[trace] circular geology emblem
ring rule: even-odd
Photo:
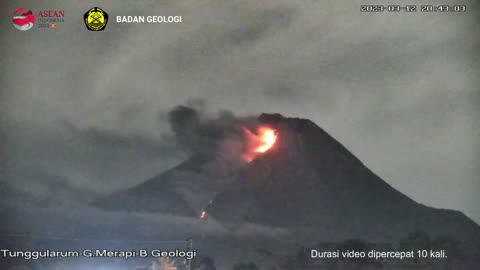
[[[14,26],[18,29],[22,31],[24,31],[28,30],[32,28],[35,22],[35,16],[31,10],[24,11],[27,9],[24,7],[19,7],[14,13],[14,15],[12,19],[13,23]]]
[[[108,15],[105,11],[98,7],[93,7],[84,14],[84,21],[86,26],[88,30],[95,31],[100,31],[104,30],[108,22]]]

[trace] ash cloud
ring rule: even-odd
[[[478,110],[478,48],[479,4],[470,1],[467,12],[458,16],[429,16],[414,14],[367,16],[358,11],[358,5],[349,1],[321,1],[286,1],[231,1],[219,4],[173,1],[155,4],[147,2],[134,5],[104,4],[109,13],[136,13],[140,10],[148,10],[153,13],[169,12],[183,15],[186,19],[182,24],[141,26],[113,24],[101,35],[93,35],[80,24],[66,24],[54,31],[65,36],[61,43],[39,31],[29,31],[28,36],[13,27],[3,27],[2,81],[5,85],[0,91],[0,145],[0,163],[17,166],[19,171],[31,171],[33,166],[47,167],[47,171],[73,178],[75,183],[108,191],[133,185],[182,161],[186,156],[161,150],[162,157],[147,154],[135,149],[120,152],[109,145],[85,145],[89,140],[68,141],[61,130],[51,130],[51,121],[67,119],[82,130],[92,128],[123,136],[138,134],[151,141],[160,140],[159,133],[170,133],[166,113],[164,121],[158,122],[158,111],[167,112],[172,106],[193,97],[207,100],[213,109],[226,108],[240,114],[279,113],[313,120],[345,145],[375,172],[396,188],[427,205],[461,210],[478,221],[480,217],[477,189],[479,191]],[[61,6],[73,12],[92,8],[87,0]],[[6,121],[20,123],[28,128],[13,130],[7,127]],[[40,10],[46,6],[40,1],[28,4],[31,10]],[[7,1],[3,9],[12,11],[18,8],[15,2]],[[129,157],[138,153],[133,163]],[[61,158],[54,152],[65,153]],[[90,46],[94,42],[103,46]]]
[[[172,131],[176,140],[183,149],[194,155],[210,156],[214,155],[218,156],[219,152],[228,155],[240,157],[241,152],[246,139],[244,135],[243,128],[248,128],[256,124],[255,117],[239,117],[228,111],[220,111],[213,115],[209,115],[205,110],[202,102],[201,106],[189,105],[180,105],[173,108],[168,114],[168,120]]]

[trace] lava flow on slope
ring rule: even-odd
[[[246,162],[250,162],[255,159],[258,155],[266,152],[272,148],[277,140],[278,134],[275,130],[269,127],[265,126],[259,126],[255,133],[250,130],[246,128],[243,128],[247,141],[245,147],[245,151],[242,157]]]

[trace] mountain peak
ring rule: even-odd
[[[114,194],[96,202],[96,206],[113,210],[121,210],[126,208],[136,211],[160,212],[187,216],[213,218],[226,223],[240,224],[246,222],[281,227],[302,229],[309,228],[321,236],[336,238],[355,237],[365,236],[369,239],[379,239],[383,240],[416,231],[429,231],[433,234],[454,234],[460,232],[467,238],[474,234],[478,235],[479,229],[473,222],[448,210],[439,210],[420,205],[389,185],[371,171],[345,147],[312,121],[305,119],[284,117],[280,114],[261,114],[257,119],[257,125],[272,128],[276,133],[275,141],[267,150],[257,154],[254,159],[240,166],[232,166],[220,155],[198,161],[193,157],[184,163],[149,180],[131,189]],[[251,136],[255,136],[252,128]]]
[[[274,148],[286,150],[293,154],[292,152],[296,152],[296,155],[308,156],[316,162],[324,165],[335,166],[341,165],[346,166],[346,161],[351,166],[359,168],[363,167],[361,161],[357,158],[344,146],[330,135],[324,130],[309,119],[283,117],[281,114],[269,114],[263,113],[258,117],[258,121],[271,127],[277,131],[278,135],[278,141]]]

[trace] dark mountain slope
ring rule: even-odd
[[[469,239],[469,241],[480,241],[480,227],[458,211],[435,209],[419,204],[393,188],[377,176],[341,144],[319,127],[309,120],[284,117],[278,114],[263,114],[258,119],[261,124],[274,128],[278,133],[278,138],[273,147],[265,153],[244,166],[233,167],[219,157],[205,157],[195,156],[178,166],[133,188],[113,194],[95,202],[96,206],[106,209],[157,212],[196,217],[208,205],[207,216],[231,224],[239,224],[247,222],[306,231],[321,237],[342,238],[363,238],[373,240],[384,240],[401,237],[415,231],[423,231],[436,235],[453,235],[458,239]]]
[[[108,210],[119,211],[159,212],[190,217],[198,217],[213,196],[220,191],[231,174],[231,170],[228,165],[223,162],[214,158],[202,156],[194,156],[181,164],[132,188],[117,192],[95,201],[92,204],[97,207]]]
[[[278,140],[273,148],[241,170],[233,184],[215,198],[214,203],[208,209],[209,215],[228,222],[248,222],[295,228],[308,228],[321,234],[335,234],[335,237],[361,237],[385,239],[407,234],[413,231],[420,230],[436,234],[454,235],[463,239],[479,235],[480,227],[458,211],[433,209],[417,203],[393,188],[365,167],[354,155],[328,134],[309,120],[283,117],[277,114],[273,115],[264,114],[259,117],[260,121],[276,129],[279,134]]]

